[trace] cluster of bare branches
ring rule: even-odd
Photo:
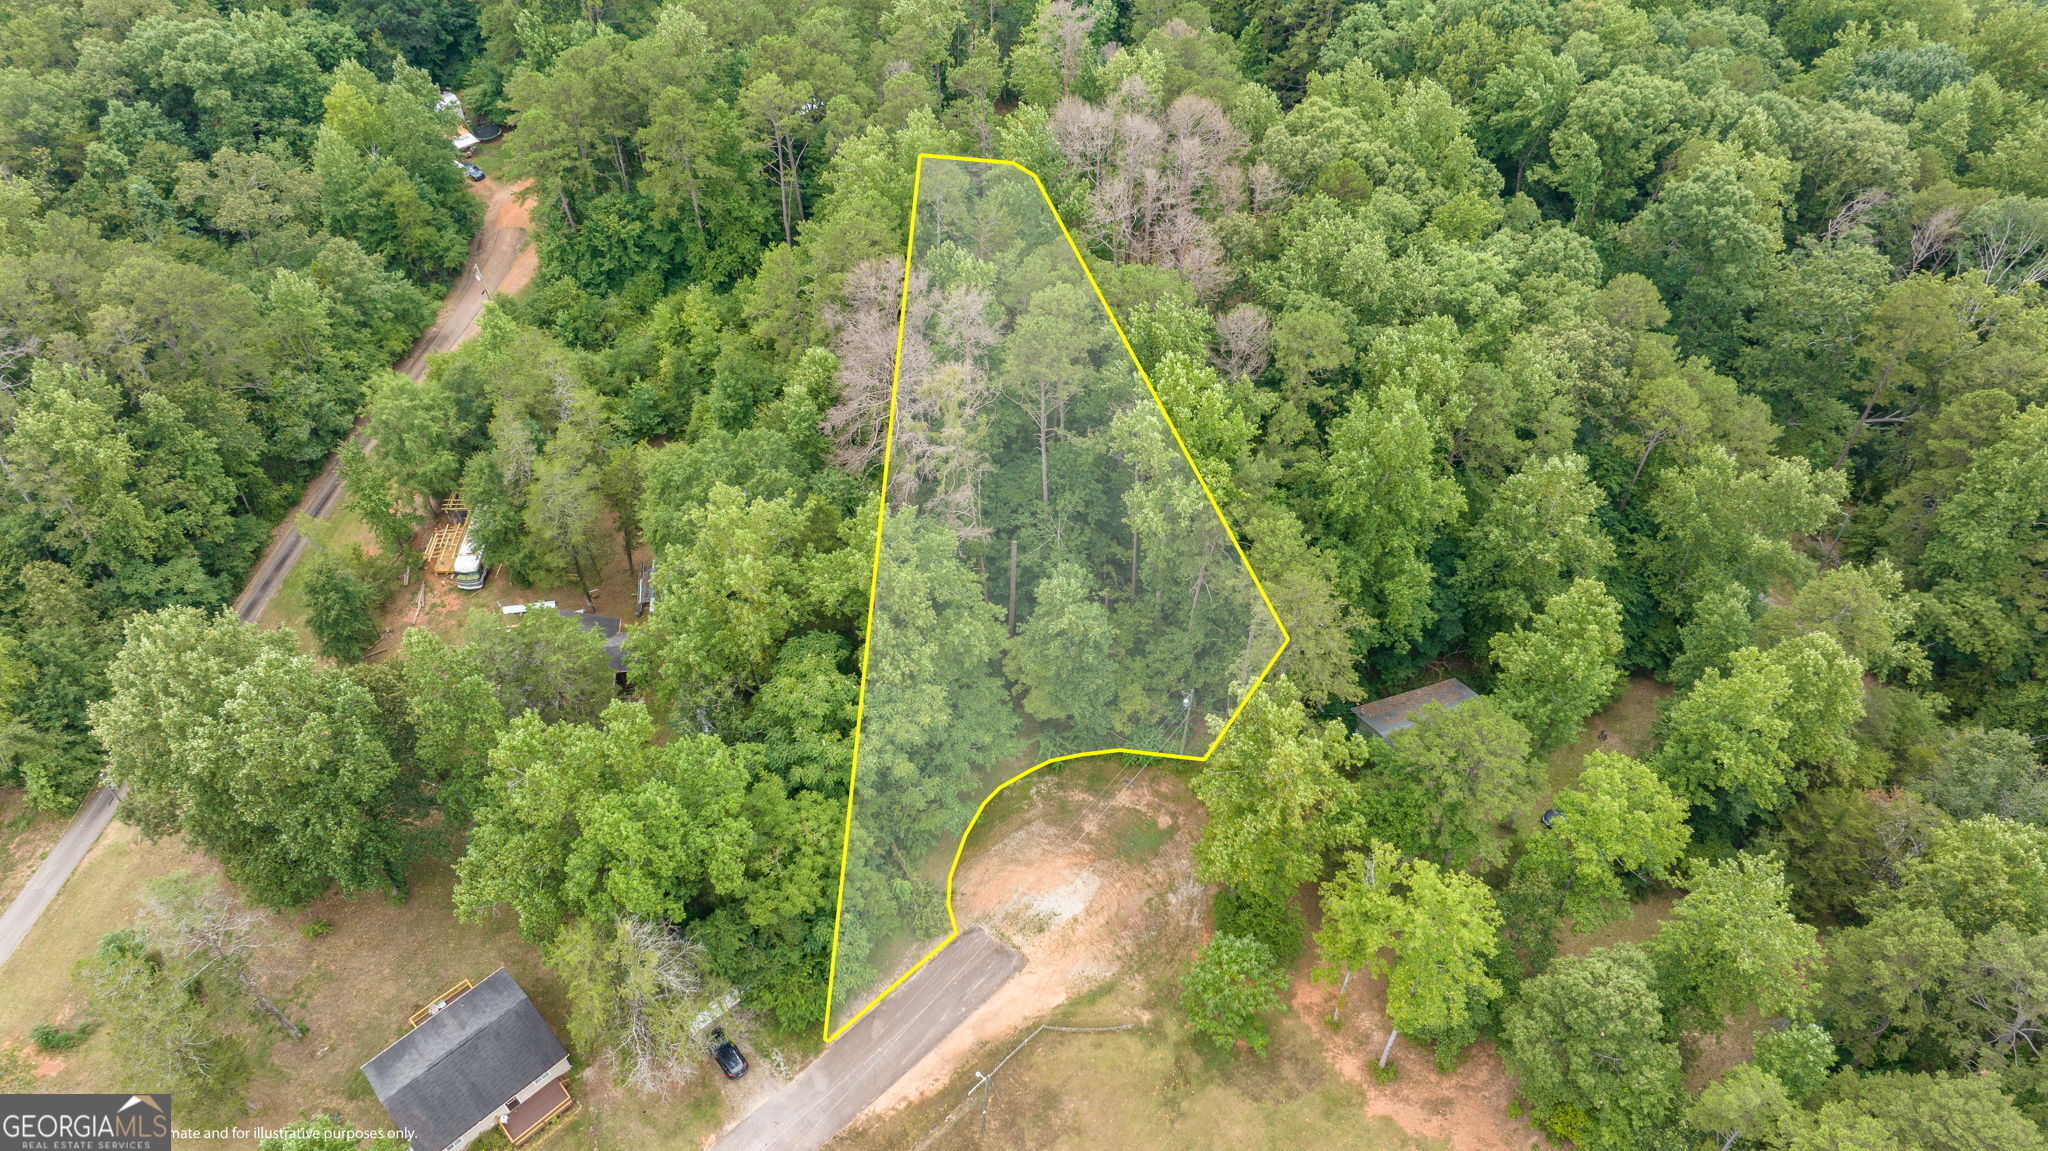
[[[620,921],[620,932],[636,961],[621,965],[618,992],[618,1016],[612,1053],[623,1073],[622,1084],[635,1091],[666,1093],[693,1079],[702,1060],[687,1030],[705,986],[701,972],[704,958],[701,945],[653,922],[627,916]]]
[[[945,290],[935,302],[912,299],[911,306],[918,314],[905,323],[904,350],[898,385],[897,456],[893,462],[891,503],[904,504],[913,500],[964,540],[988,534],[979,519],[981,480],[991,469],[985,445],[985,423],[978,417],[995,395],[986,356],[1000,341],[1003,334],[986,288],[960,283]],[[912,327],[918,332],[913,356]]]
[[[980,481],[989,470],[978,416],[994,396],[987,359],[1004,334],[987,288],[965,282],[934,293],[927,271],[912,268],[905,302],[900,259],[872,259],[857,266],[847,278],[840,303],[826,312],[839,362],[840,399],[825,415],[820,427],[834,441],[834,461],[856,475],[878,465],[887,442],[892,381],[899,397],[890,496],[892,506],[918,505],[947,524],[963,539],[986,533],[979,525]],[[898,311],[904,308],[899,346]]]
[[[1269,365],[1271,356],[1271,324],[1268,314],[1257,304],[1241,303],[1217,317],[1218,367],[1230,375],[1240,377],[1255,377],[1261,375]]]
[[[180,872],[151,884],[142,907],[142,920],[147,936],[165,949],[197,964],[190,979],[214,970],[231,981],[294,1038],[304,1038],[304,1029],[288,1017],[264,991],[258,978],[260,965],[276,938],[272,915],[245,905],[220,882]]]
[[[1971,258],[1988,282],[2002,291],[2012,291],[2048,279],[2048,201],[2024,197],[2001,197],[1970,212],[1962,224]]]
[[[1219,106],[1205,97],[1185,93],[1159,112],[1156,98],[1143,79],[1133,75],[1102,106],[1070,96],[1059,101],[1047,125],[1070,170],[1087,178],[1091,188],[1086,232],[1119,262],[1139,262],[1177,269],[1187,274],[1199,293],[1209,295],[1228,280],[1221,250],[1206,216],[1242,205],[1249,184],[1263,187],[1272,182],[1240,165],[1246,142]]]
[[[903,260],[894,257],[865,260],[847,275],[839,302],[824,311],[839,364],[840,399],[826,414],[820,427],[834,443],[833,462],[851,473],[860,474],[877,465],[885,449],[903,279]],[[926,277],[921,272],[913,275],[911,299],[923,298]],[[920,343],[914,348],[906,331],[906,352],[928,357]]]

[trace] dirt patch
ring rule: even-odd
[[[1666,889],[1652,891],[1629,903],[1623,918],[1587,933],[1577,934],[1572,931],[1568,922],[1558,928],[1556,936],[1560,955],[1582,956],[1595,949],[1609,947],[1622,943],[1643,944],[1655,935],[1680,897],[1680,893]]]
[[[483,589],[468,593],[455,587],[452,578],[412,571],[409,584],[401,587],[380,613],[382,637],[366,658],[374,662],[392,655],[407,628],[417,626],[456,643],[471,610],[481,608],[496,612],[504,606],[553,600],[561,610],[588,610],[582,589],[573,583],[536,588],[511,582],[500,567],[493,567]],[[629,563],[615,531],[605,533],[613,545],[603,550],[604,562],[592,595],[597,614],[617,618],[629,626],[636,622],[638,571],[649,555],[643,546]]]
[[[1515,1097],[1515,1084],[1492,1041],[1478,1040],[1464,1050],[1459,1066],[1447,1075],[1437,1072],[1432,1048],[1397,1037],[1388,1065],[1399,1068],[1394,1082],[1376,1083],[1372,1074],[1387,1034],[1384,981],[1354,976],[1346,991],[1339,1029],[1332,1031],[1326,1024],[1339,998],[1337,985],[1313,982],[1306,976],[1314,964],[1313,943],[1297,968],[1291,992],[1291,1004],[1316,1035],[1328,1064],[1365,1094],[1365,1115],[1390,1119],[1409,1133],[1442,1140],[1454,1151],[1517,1151],[1554,1146],[1524,1122],[1508,1118],[1508,1108]]]
[[[1584,757],[1588,752],[1599,751],[1643,758],[1655,747],[1652,732],[1659,705],[1675,692],[1671,686],[1645,676],[1631,677],[1621,694],[1605,708],[1587,720],[1578,739],[1550,754],[1548,764],[1549,798],[1574,784],[1581,770]]]
[[[961,1079],[968,1067],[990,1065],[1063,1004],[1092,1002],[1096,992],[1134,982],[1159,984],[1137,992],[1117,989],[1101,1009],[1086,1008],[1087,1023],[1179,1027],[1165,981],[1178,966],[1160,957],[1187,953],[1206,931],[1209,890],[1193,878],[1192,848],[1199,834],[1201,811],[1184,782],[1155,766],[1127,783],[1113,772],[1085,786],[1053,775],[1027,782],[1032,790],[986,846],[972,845],[955,887],[962,925],[983,924],[1025,955],[1025,968],[862,1115],[865,1131],[883,1130],[899,1114]],[[1312,954],[1297,966],[1290,994],[1294,1017],[1276,1021],[1275,1044],[1299,1047],[1298,1058],[1239,1056],[1222,1074],[1218,1090],[1255,1097],[1284,1086],[1264,1082],[1285,1066],[1316,1080],[1330,1070],[1347,1085],[1341,1108],[1359,1129],[1386,1132],[1379,1144],[1393,1146],[1406,1134],[1460,1151],[1518,1151],[1549,1146],[1538,1132],[1507,1116],[1515,1086],[1491,1043],[1474,1043],[1455,1072],[1439,1076],[1430,1049],[1398,1040],[1392,1061],[1402,1069],[1396,1083],[1376,1084],[1369,1072],[1386,1034],[1379,982],[1353,979],[1340,1031],[1323,1026],[1336,999],[1336,987],[1309,982]],[[1179,1073],[1162,1072],[1163,1083],[1185,1082]],[[1140,832],[1164,829],[1163,843]],[[1079,1131],[1091,1126],[1085,1116],[1075,1117]]]
[[[491,224],[500,229],[517,229],[530,240],[531,230],[531,204],[523,194],[532,183],[529,179],[503,189],[503,194],[492,197],[490,212]],[[538,250],[535,244],[526,241],[518,251],[499,283],[497,290],[503,294],[516,294],[530,284],[538,270]]]
[[[991,844],[971,850],[955,881],[955,905],[962,927],[982,925],[1025,956],[1025,967],[865,1112],[870,1116],[893,1111],[938,1089],[980,1048],[1038,1020],[1063,1003],[1116,975],[1135,944],[1153,934],[1162,918],[1193,925],[1206,913],[1205,889],[1192,878],[1192,847],[1199,828],[1199,809],[1180,780],[1148,766],[1141,776],[1091,794],[1062,776],[1041,775],[1016,786],[1030,788],[1027,818],[1010,821]],[[1117,814],[1141,811],[1149,822],[1172,833],[1147,859],[1122,859],[1108,842]],[[1081,809],[1079,820],[1058,819],[1061,810]]]
[[[1689,1093],[1696,1094],[1709,1084],[1719,1079],[1735,1066],[1752,1058],[1754,1037],[1772,1026],[1753,1011],[1727,1020],[1721,1032],[1688,1033],[1681,1037],[1681,1048],[1685,1064],[1685,1087]]]

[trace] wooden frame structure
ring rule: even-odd
[[[443,500],[439,506],[435,522],[430,528],[423,555],[426,568],[434,574],[451,575],[467,529],[468,509],[460,494],[455,492]]]

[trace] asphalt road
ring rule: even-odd
[[[426,355],[455,348],[476,333],[479,315],[492,290],[497,290],[512,273],[528,231],[513,220],[523,218],[511,200],[512,188],[488,181],[473,188],[488,204],[485,220],[472,242],[469,267],[447,294],[433,324],[397,368],[417,379],[424,371]],[[102,787],[88,798],[26,886],[0,915],[0,965],[5,963],[108,825],[123,793]],[[253,622],[263,611],[303,554],[306,540],[293,528],[296,514],[282,523],[234,606],[238,618]],[[314,518],[325,518],[337,501],[341,489],[338,454],[330,457],[296,509]]]
[[[978,928],[969,929],[837,1041],[786,1086],[766,1099],[713,1145],[713,1151],[815,1151],[836,1135],[960,1024],[1024,965],[1022,957]]]
[[[0,916],[0,965],[4,965],[42,913],[110,822],[120,794],[109,788],[99,788],[88,798],[22,890]]]

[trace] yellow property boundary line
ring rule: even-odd
[[[898,321],[881,483],[857,701],[845,821],[842,832],[841,872],[838,886],[823,1033],[824,1042],[831,1043],[844,1034],[961,934],[953,904],[954,881],[968,840],[987,806],[1008,787],[1050,764],[1099,755],[1122,754],[1200,762],[1213,753],[1290,644],[1292,639],[1180,434],[1042,181],[1034,171],[1010,160],[920,153],[916,159]],[[833,999],[859,759],[874,614],[893,449],[902,350],[924,161],[928,159],[1011,167],[1030,177],[1136,370],[1280,634],[1280,644],[1224,724],[1200,756],[1112,747],[1046,759],[1004,781],[983,798],[958,843],[946,878],[945,903],[950,932],[836,1031],[832,1029]]]

